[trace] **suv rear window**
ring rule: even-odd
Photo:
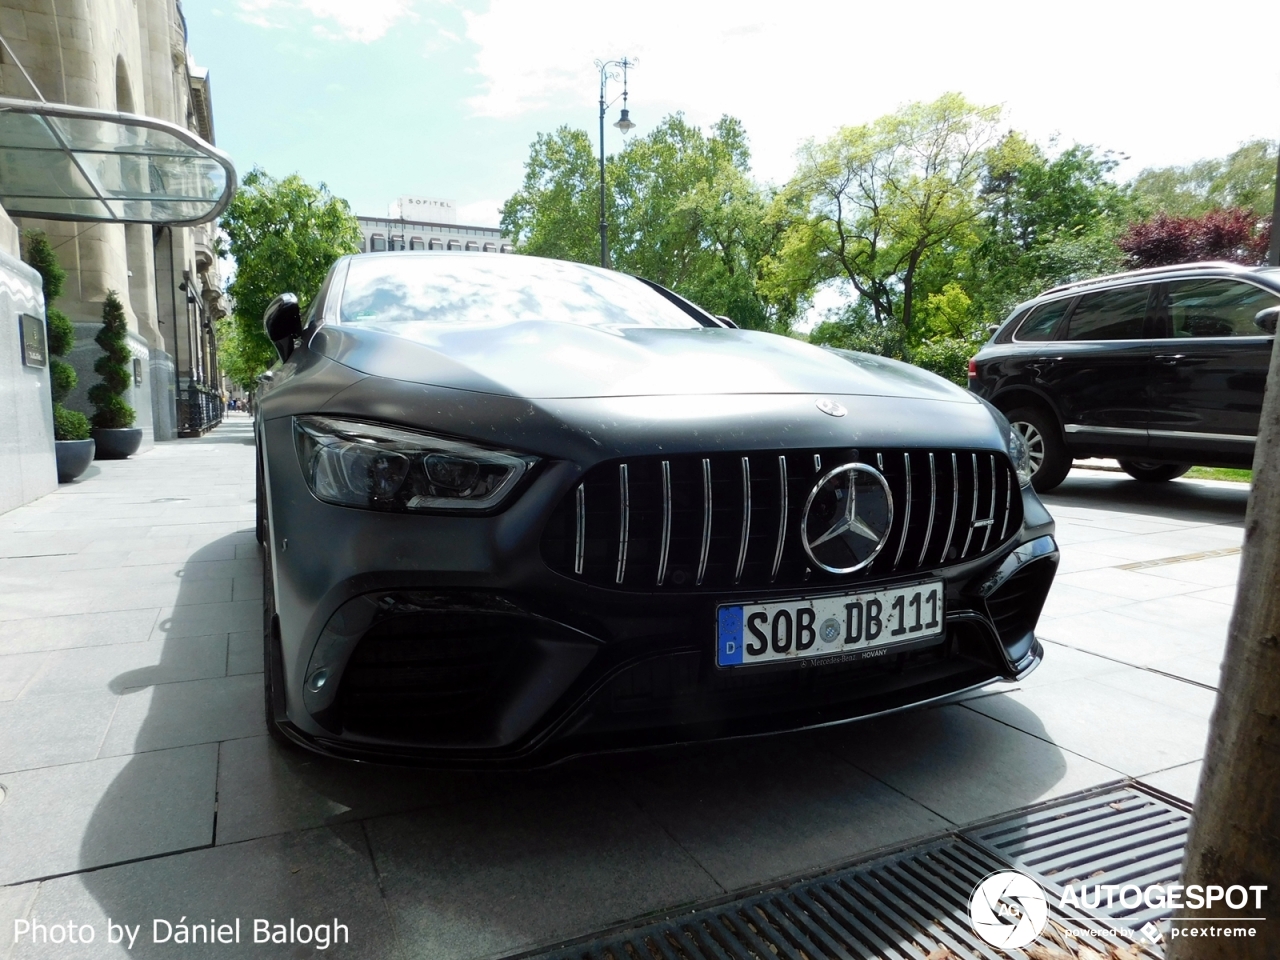
[[[1049,341],[1072,300],[1071,296],[1063,299],[1041,304],[1033,309],[1017,330],[1015,338],[1020,341]]]
[[[1093,293],[1082,296],[1070,317],[1067,340],[1117,340],[1142,338],[1150,286],[1143,285]]]
[[[1280,298],[1251,284],[1225,279],[1182,280],[1170,283],[1166,301],[1174,338],[1262,336],[1267,334],[1253,320],[1260,310],[1280,305]]]

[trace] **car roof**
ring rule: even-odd
[[[1081,292],[1146,281],[1201,277],[1247,277],[1263,281],[1268,286],[1280,291],[1280,268],[1265,266],[1248,266],[1226,261],[1203,261],[1141,269],[1081,280],[1056,286],[1018,305],[1012,313],[1018,313],[1026,308],[1044,301],[1056,300],[1066,296],[1073,296]]]

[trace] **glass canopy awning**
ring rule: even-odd
[[[235,170],[228,156],[182,127],[148,117],[62,104],[0,98],[0,205],[12,216],[57,220],[182,225],[191,225],[214,220],[230,202],[236,183]]]

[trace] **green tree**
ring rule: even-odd
[[[729,316],[742,327],[786,330],[795,314],[795,305],[784,298],[765,297],[759,285],[759,265],[774,243],[777,227],[769,220],[770,198],[750,177],[750,149],[745,131],[739,120],[724,115],[707,134],[677,114],[665,118],[647,136],[633,140],[617,159],[618,225],[614,259],[618,267],[664,285],[714,313]]]
[[[933,269],[934,289],[921,289],[920,280],[930,273],[929,260],[948,259],[973,242],[975,226],[982,212],[976,196],[988,147],[994,138],[1000,109],[973,105],[957,94],[948,93],[931,103],[914,103],[864,126],[845,127],[824,143],[811,142],[802,149],[799,169],[786,190],[800,199],[809,216],[790,224],[771,266],[789,283],[846,279],[866,303],[871,321],[885,327],[900,326],[906,341],[918,338],[918,300],[942,288],[938,280],[954,271]]]
[[[531,255],[587,263],[599,263],[599,167],[590,138],[585,131],[562,126],[551,134],[539,134],[531,147],[522,187],[506,201],[501,210],[501,226],[504,234],[513,238],[520,252]],[[611,204],[614,196],[612,181],[616,173],[616,166],[609,157],[606,163],[607,200]],[[614,211],[611,205],[607,209],[611,219]]]
[[[78,379],[74,368],[62,358],[73,348],[75,339],[74,326],[68,317],[52,305],[60,295],[66,278],[66,272],[60,265],[47,238],[42,232],[33,230],[24,233],[26,261],[41,275],[45,304],[47,339],[50,356],[49,365],[51,381],[52,411],[55,440],[84,440],[90,437],[90,422],[82,413],[66,409],[61,402],[77,384]]]
[[[123,306],[115,291],[108,291],[102,310],[103,324],[94,340],[104,352],[95,362],[94,369],[102,380],[90,388],[88,395],[96,410],[92,418],[93,427],[101,429],[131,428],[137,414],[124,398],[131,381],[129,365],[132,357],[127,340],[127,321]]]
[[[276,352],[261,327],[263,312],[272,299],[284,291],[297,293],[304,313],[336,258],[359,251],[361,237],[359,226],[346,201],[331,194],[325,185],[311,186],[295,174],[278,181],[256,167],[245,176],[220,224],[229,238],[228,249],[236,264],[235,276],[227,290],[235,304],[232,316],[219,323],[219,346],[224,372],[242,387],[252,389],[258,376],[276,361]]]
[[[970,256],[971,270],[965,284],[974,304],[974,321],[980,326],[1001,321],[1015,304],[1059,283],[1112,272],[1122,267],[1123,253],[1115,243],[1134,213],[1132,202],[1110,177],[1117,164],[1113,156],[1077,143],[1053,156],[1012,130],[987,153],[980,194],[982,216],[978,225],[979,243]]]
[[[1215,209],[1245,208],[1262,217],[1272,213],[1277,165],[1275,145],[1272,141],[1259,139],[1245,143],[1226,157],[1205,159],[1189,165],[1146,169],[1140,172],[1128,187],[1143,219],[1162,213],[1174,217],[1198,217]]]
[[[803,293],[775,284],[776,296],[765,292],[760,282],[760,265],[776,244],[781,220],[771,215],[773,199],[751,179],[748,140],[739,120],[725,116],[706,133],[677,114],[664,118],[647,136],[631,140],[619,154],[606,157],[606,197],[612,267],[665,285],[714,313],[727,315],[743,327],[786,330],[796,315]],[[521,253],[591,263],[599,263],[599,166],[588,134],[563,126],[552,134],[540,134],[532,145],[521,188],[502,207],[502,225]]]

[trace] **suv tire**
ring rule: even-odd
[[[1055,417],[1039,407],[1029,406],[1011,409],[1006,413],[1006,417],[1026,442],[1033,466],[1032,486],[1039,493],[1045,493],[1058,486],[1066,477],[1071,467],[1072,459],[1063,439],[1061,430]]]
[[[1150,483],[1167,482],[1182,476],[1191,468],[1191,464],[1172,464],[1152,463],[1140,461],[1118,460],[1120,467],[1135,480]]]

